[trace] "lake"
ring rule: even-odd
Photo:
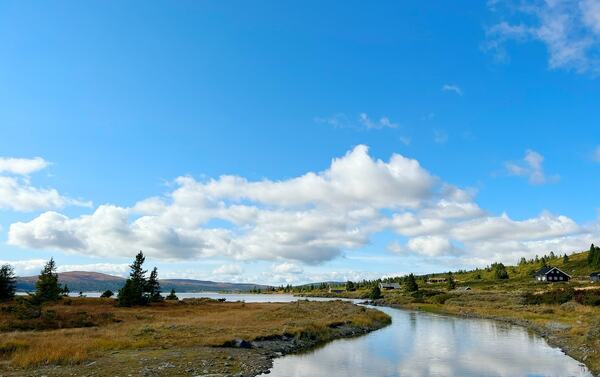
[[[183,293],[175,293],[179,299],[192,298],[201,298],[224,299],[228,301],[262,302],[291,302],[296,301],[300,298],[289,294],[261,294],[239,293],[200,292],[181,292]],[[94,298],[100,297],[101,292],[83,292],[83,296]],[[323,298],[315,297],[309,299],[312,301],[329,301],[333,299],[329,298]],[[79,297],[79,292],[70,292],[68,297]],[[169,292],[161,292],[164,297],[169,294]],[[349,300],[347,301],[360,302],[365,300]],[[21,292],[17,292],[17,295],[23,295],[26,293]],[[116,292],[114,297],[116,297]]]
[[[524,328],[490,320],[470,319],[381,307],[377,307],[392,317],[392,325],[358,338],[336,340],[310,352],[296,355],[289,355],[275,359],[271,373],[264,376],[277,377],[489,377],[593,377],[585,366],[563,353],[560,349],[550,347],[545,340]],[[179,298],[224,298],[228,301],[263,302],[291,302],[299,299],[291,295],[255,294],[228,294],[209,292],[194,293],[178,293]],[[94,297],[100,293],[86,292],[87,297]],[[327,298],[309,298],[318,301],[331,300]]]

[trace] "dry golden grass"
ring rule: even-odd
[[[0,340],[0,355],[13,366],[24,367],[45,364],[69,364],[100,356],[103,352],[122,349],[159,348],[195,346],[218,346],[238,338],[249,340],[270,336],[287,334],[295,336],[310,334],[318,339],[325,339],[333,324],[350,323],[363,327],[380,327],[390,319],[381,312],[356,306],[346,302],[315,302],[301,301],[294,303],[231,303],[196,300],[185,302],[165,302],[147,307],[133,308],[119,308],[114,306],[114,301],[88,298],[66,301],[44,306],[43,312],[51,311],[52,321],[45,320],[51,328],[68,327],[81,323],[92,327],[62,328],[47,330],[9,331],[9,325],[15,322],[14,314],[4,310],[0,312],[0,326],[5,329]]]

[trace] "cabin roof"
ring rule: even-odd
[[[545,266],[538,270],[535,274],[535,276],[542,276],[547,275],[550,271],[555,270],[556,270],[570,277],[572,277],[570,275],[561,270],[556,267],[549,266]]]
[[[400,284],[398,283],[380,283],[381,287],[385,287],[400,288]]]
[[[600,276],[600,272],[592,272],[590,275],[590,277],[598,277]]]

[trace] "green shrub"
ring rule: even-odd
[[[524,304],[534,305],[545,304],[562,304],[567,302],[573,300],[575,296],[575,292],[573,288],[558,288],[560,289],[555,289],[545,292],[536,294],[531,292],[528,292],[523,295]]]
[[[449,299],[453,297],[451,294],[446,293],[442,293],[431,297],[429,299],[432,303],[439,304],[445,304],[445,302]]]
[[[574,296],[575,301],[583,305],[596,306],[600,306],[600,290],[580,290],[575,292],[575,298]]]

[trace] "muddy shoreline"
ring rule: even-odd
[[[250,341],[238,339],[216,347],[199,346],[195,347],[181,347],[114,351],[95,360],[75,365],[56,365],[25,369],[13,368],[5,364],[0,370],[0,376],[45,376],[49,377],[80,376],[116,376],[125,377],[136,376],[147,377],[170,376],[217,377],[231,376],[236,377],[253,377],[270,373],[274,359],[288,354],[308,352],[337,339],[357,337],[387,326],[391,321],[368,327],[361,327],[346,323],[333,324],[325,337],[310,333],[304,333],[294,336],[288,334],[264,337]]]

